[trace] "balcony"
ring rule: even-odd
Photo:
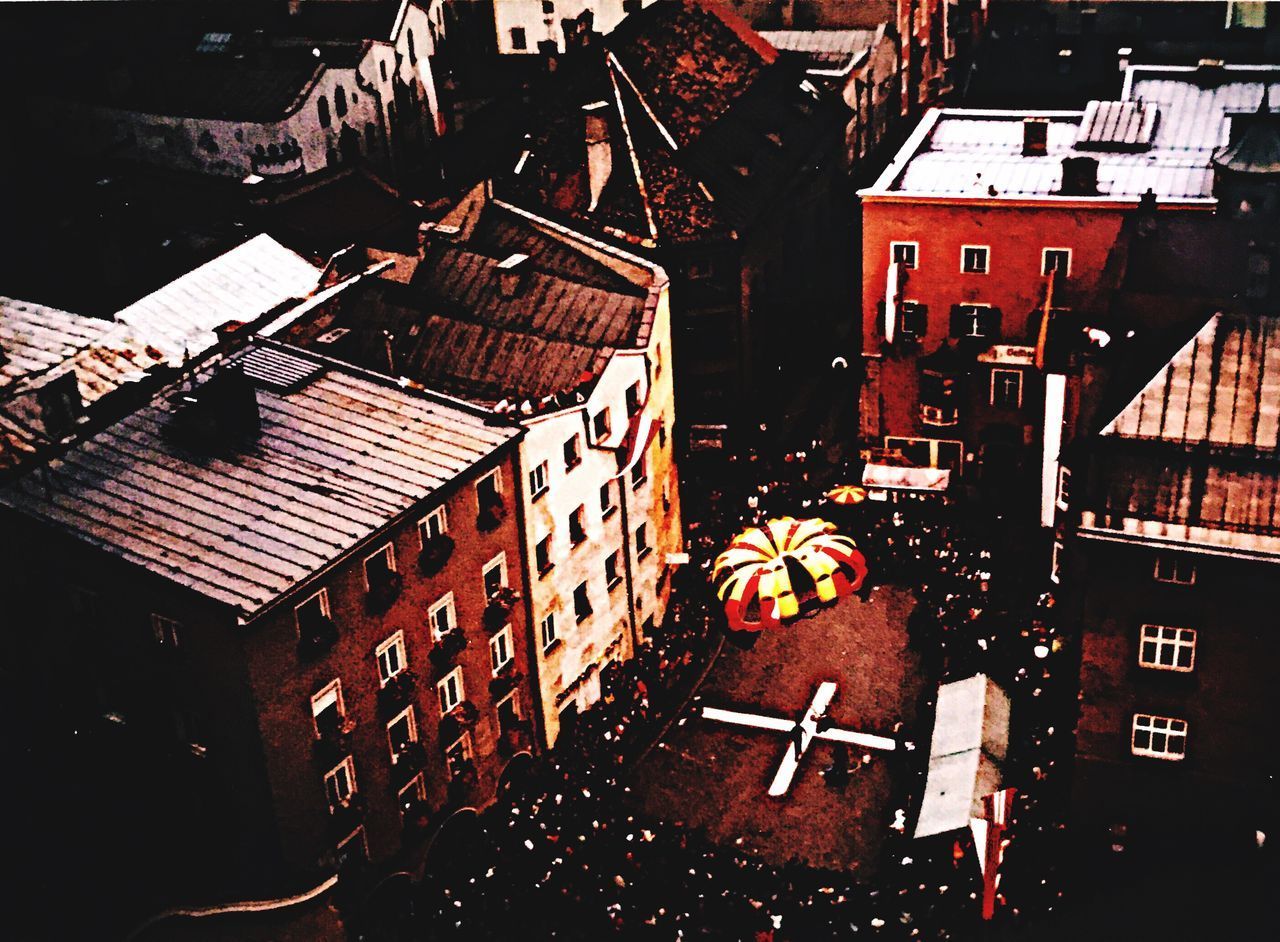
[[[317,763],[326,771],[334,766],[351,752],[351,735],[356,725],[354,719],[347,717],[339,717],[336,722],[321,725],[320,734],[313,744],[313,753]]]
[[[366,599],[366,609],[371,614],[379,614],[388,610],[398,597],[403,587],[403,580],[398,572],[384,572],[378,581],[370,586]]]
[[[392,776],[393,784],[397,789],[401,788],[426,766],[426,750],[419,741],[412,741],[404,744],[396,755],[392,769]]]
[[[299,659],[305,662],[316,660],[328,652],[339,637],[339,633],[333,621],[325,616],[310,620],[301,626],[297,649]]]
[[[441,677],[453,667],[462,651],[466,649],[469,643],[466,635],[460,627],[455,627],[437,638],[428,653],[428,658],[432,665],[437,676]]]
[[[455,547],[453,539],[446,534],[441,534],[428,540],[419,555],[419,567],[423,574],[430,576],[435,575],[442,571],[450,558]]]
[[[489,532],[495,529],[506,519],[507,513],[506,505],[500,495],[493,494],[482,503],[476,522],[477,529],[481,532]]]
[[[490,595],[488,603],[484,611],[483,620],[485,627],[491,631],[501,628],[506,622],[510,613],[521,596],[516,590],[507,586],[503,586]]]
[[[401,671],[388,680],[386,684],[377,692],[378,706],[380,714],[387,718],[393,717],[404,710],[412,702],[416,689],[416,677],[411,670],[406,669]]]
[[[439,738],[442,745],[446,749],[458,740],[476,724],[479,718],[479,711],[471,701],[464,700],[448,713],[441,717],[439,724]]]

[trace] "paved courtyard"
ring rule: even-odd
[[[693,705],[636,771],[634,787],[647,811],[703,829],[718,843],[739,846],[777,864],[797,855],[811,864],[836,869],[850,868],[870,878],[893,815],[894,778],[902,760],[874,751],[871,763],[853,774],[842,792],[827,786],[819,773],[831,762],[833,744],[814,739],[802,759],[789,793],[774,799],[766,793],[789,743],[786,733],[733,726],[701,718],[702,705],[799,719],[822,681],[836,681],[838,689],[829,711],[839,727],[861,732],[890,734],[894,723],[902,720],[906,734],[918,744],[908,761],[923,762],[929,731],[914,728],[914,712],[923,683],[916,654],[907,648],[906,621],[914,602],[908,589],[890,586],[877,588],[868,603],[846,598],[815,616],[763,635],[750,651],[727,643]],[[855,758],[864,750],[851,748]]]

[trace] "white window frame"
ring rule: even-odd
[[[378,668],[379,686],[384,688],[389,681],[407,668],[407,650],[403,630],[397,632],[376,647],[375,654]],[[397,650],[397,657],[400,663],[396,670],[388,674],[383,669],[383,655],[393,648]]]
[[[480,501],[481,486],[485,481],[493,480],[494,492],[500,496],[503,494],[503,480],[500,468],[496,468],[491,471],[483,475],[476,481],[475,488],[475,493],[477,501],[477,507],[481,506]]]
[[[449,631],[455,630],[458,625],[454,595],[452,591],[446,593],[436,602],[431,605],[428,610],[428,622],[433,639],[438,640],[448,632],[439,630],[437,624],[437,615],[442,611],[447,611],[449,626]]]
[[[337,813],[339,807],[348,807],[358,791],[353,757],[348,755],[324,775],[324,788],[326,800],[328,801],[331,813]],[[348,785],[348,790],[345,797],[338,797],[338,802],[336,806],[330,796],[329,782],[338,782],[338,773],[345,771]],[[338,794],[339,790],[335,787],[334,792]]]
[[[387,744],[392,764],[396,764],[399,760],[401,754],[396,752],[393,739],[391,735],[392,727],[407,717],[409,729],[409,744],[420,742],[414,707],[412,703],[390,720],[386,725]]]
[[[431,538],[428,534],[433,527],[438,530],[438,535],[446,535],[448,531],[448,519],[446,507],[442,505],[434,509],[419,521],[418,526],[421,547],[425,548],[427,541]]]
[[[531,500],[535,500],[548,492],[549,488],[548,478],[549,462],[544,460],[529,472],[529,483]]]
[[[1061,578],[1061,558],[1064,547],[1063,543],[1059,540],[1055,540],[1052,545],[1051,556],[1051,567],[1049,577],[1054,584],[1060,584]]]
[[[966,311],[965,316],[972,318],[970,326],[972,329],[966,331],[961,337],[973,339],[989,339],[991,335],[984,332],[978,332],[981,324],[981,316],[979,312],[983,310],[989,311],[993,308],[991,304],[979,302],[965,302],[959,306]]]
[[[491,672],[496,677],[503,668],[514,660],[514,652],[512,644],[512,631],[509,623],[489,638]],[[506,653],[504,658],[499,657],[500,652]]]
[[[524,719],[521,702],[518,689],[514,689],[494,703],[494,710],[495,722],[501,714],[501,709],[503,705],[509,702],[514,702],[514,707],[513,711],[518,719]],[[499,732],[501,732],[500,722],[497,722]]]
[[[1066,263],[1065,270],[1059,270],[1060,277],[1070,277],[1073,263],[1073,253],[1072,248],[1049,246],[1042,249],[1041,268],[1041,275],[1047,277],[1050,273],[1048,266],[1048,257],[1050,252],[1061,253],[1065,253],[1066,257]]]
[[[991,250],[989,245],[973,244],[965,244],[961,246],[960,261],[960,272],[966,274],[989,274],[991,269]],[[965,258],[967,250],[979,250],[985,253],[984,264],[981,270],[970,270],[966,267]]]
[[[1185,585],[1194,585],[1197,577],[1196,565],[1193,560],[1186,563],[1190,566],[1190,576],[1186,579],[1178,579],[1179,563],[1188,559],[1184,554],[1168,554],[1162,553],[1157,555],[1154,566],[1153,575],[1155,580],[1166,584]],[[1170,561],[1172,569],[1168,578],[1161,575],[1161,564],[1166,560]]]
[[[1069,506],[1070,483],[1071,477],[1071,468],[1060,465],[1058,471],[1058,477],[1057,488],[1055,498],[1055,505],[1059,510],[1066,511]]]
[[[996,401],[997,379],[997,374],[1011,374],[1017,376],[1017,391],[1016,402],[1012,408],[1018,409],[1022,408],[1024,375],[1022,369],[1014,369],[993,367],[991,371],[989,404],[993,407],[997,407]],[[999,408],[1009,408],[1008,404],[999,406]]]
[[[406,793],[413,792],[412,798],[420,802],[425,802],[427,793],[424,773],[419,772],[397,792],[398,805],[402,818],[406,810],[406,805],[410,803],[405,800]]]
[[[376,551],[363,558],[362,572],[366,591],[370,591],[372,587],[369,579],[368,568],[368,562],[381,554],[386,558],[389,571],[393,573],[397,573],[396,557],[394,543],[389,541],[382,546]]]
[[[1131,735],[1131,754],[1169,761],[1182,761],[1185,757],[1189,726],[1185,719],[1140,713],[1135,713],[1132,720]],[[1170,737],[1181,737],[1182,748],[1180,752],[1168,749],[1160,750],[1154,748],[1154,739],[1155,735],[1164,735],[1168,746]],[[1153,744],[1144,747],[1137,744],[1137,739],[1140,732],[1146,732]]]
[[[320,607],[322,616],[327,619],[331,619],[331,611],[327,588],[322,588],[305,599],[294,607],[295,617],[295,624],[300,636],[302,631],[300,612],[302,608],[306,606],[318,597],[320,601]]]
[[[884,436],[886,450],[894,450],[893,442],[901,442],[905,444],[917,444],[926,443],[930,445],[929,453],[930,463],[929,467],[936,468],[944,467],[938,463],[940,455],[938,445],[945,444],[958,446],[960,454],[960,461],[953,467],[958,473],[963,471],[965,453],[963,440],[938,439],[926,437],[902,436]]]
[[[911,247],[911,252],[912,260],[910,264],[903,262],[899,262],[902,268],[909,270],[917,270],[919,266],[919,245],[918,241],[891,241],[889,245],[890,249],[889,256],[889,263],[891,264],[895,261],[896,249],[900,246],[907,246]]]
[[[1138,662],[1140,667],[1151,669],[1184,673],[1194,672],[1197,641],[1198,637],[1195,629],[1175,626],[1152,624],[1141,624],[1139,638]],[[1144,658],[1143,649],[1149,643],[1155,644],[1155,656],[1153,661]],[[1178,663],[1180,654],[1183,649],[1189,649],[1191,657],[1189,665],[1183,666]],[[1173,653],[1173,664],[1162,663],[1161,654],[1167,648],[1171,648]],[[1164,638],[1165,632],[1172,632],[1174,637]]]
[[[445,749],[445,760],[446,770],[450,780],[455,776],[449,757],[455,748],[461,746],[464,761],[474,764],[475,760],[474,746],[470,731],[466,731]]]
[[[318,724],[318,719],[330,701],[336,704],[339,716],[345,719],[346,715],[345,706],[343,699],[340,679],[335,679],[310,697],[310,702],[314,726],[317,738],[322,734]]]
[[[496,568],[499,572],[499,588],[509,586],[505,551],[501,551],[482,566],[482,586],[487,598],[488,594],[487,582],[489,574]]]
[[[462,668],[460,666],[455,668],[436,684],[438,697],[441,708],[440,712],[442,716],[448,713],[465,700],[465,689]],[[446,698],[445,694],[450,688],[450,681],[456,682],[456,690],[452,697]],[[452,700],[447,708],[445,705],[448,700]]]
[[[539,627],[539,638],[544,653],[550,650],[559,641],[555,621],[555,613],[547,613],[541,620]]]
[[[913,311],[922,306],[918,300],[912,299],[903,299],[898,306],[897,321],[897,332],[904,337],[912,339],[920,339],[924,337],[926,333],[917,333],[906,329],[906,315],[909,308]],[[927,332],[927,322],[925,325],[925,332]]]
[[[179,620],[154,612],[149,615],[154,639],[158,645],[176,648],[180,646],[179,635],[182,625]]]

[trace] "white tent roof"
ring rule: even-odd
[[[948,487],[950,480],[950,469],[902,467],[869,463],[864,468],[862,482],[864,486],[903,490],[930,491],[943,491]]]

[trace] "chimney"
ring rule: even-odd
[[[1022,152],[1024,156],[1042,156],[1046,154],[1047,148],[1048,119],[1039,117],[1029,117],[1023,119],[1023,145]]]
[[[1098,162],[1096,158],[1084,156],[1077,157],[1064,157],[1062,163],[1062,179],[1060,195],[1073,196],[1098,196]]]
[[[589,211],[595,210],[612,171],[612,154],[608,123],[608,104],[602,100],[584,106],[585,131],[590,199]]]
[[[506,299],[514,298],[519,294],[524,274],[527,270],[529,258],[526,254],[517,253],[511,255],[498,264],[499,286],[500,295]]]
[[[1132,47],[1122,47],[1117,50],[1119,72],[1123,73],[1127,72],[1133,55],[1133,51]]]
[[[168,429],[174,439],[191,450],[207,453],[223,451],[256,437],[261,426],[256,389],[252,382],[240,369],[227,367],[195,389],[180,393],[176,400],[177,410]]]

